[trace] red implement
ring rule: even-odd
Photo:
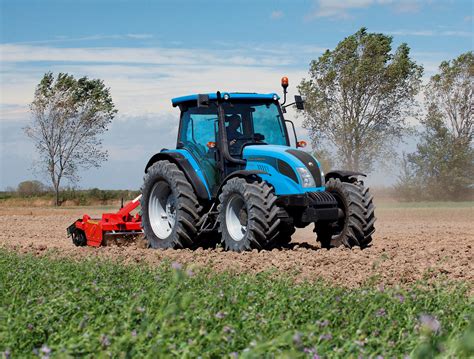
[[[72,237],[73,243],[77,246],[85,246],[85,245],[97,247],[101,245],[105,236],[135,236],[143,233],[141,225],[141,217],[138,213],[132,217],[131,212],[140,205],[141,195],[125,205],[116,213],[103,213],[101,219],[92,219],[89,215],[85,214],[82,219],[79,219],[67,228],[68,236]]]

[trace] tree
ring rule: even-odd
[[[425,96],[425,101],[428,105],[427,115],[422,122],[424,130],[416,152],[408,155],[407,159],[410,163],[411,175],[417,178],[419,191],[422,198],[430,200],[441,199],[459,200],[464,199],[473,183],[474,172],[473,122],[474,97],[473,93],[474,83],[474,57],[473,52],[460,55],[456,60],[442,62],[439,68],[440,72],[432,77],[426,87]],[[403,186],[403,179],[398,185]]]
[[[306,96],[306,108],[303,127],[309,129],[314,149],[328,141],[337,148],[337,156],[342,165],[349,169],[369,172],[373,169],[374,163],[384,155],[388,155],[395,142],[401,139],[407,128],[406,118],[414,114],[415,96],[419,91],[423,69],[410,58],[410,50],[406,44],[401,44],[392,55],[392,37],[375,33],[368,33],[363,27],[356,33],[342,40],[333,51],[329,50],[310,64],[309,79],[304,79],[299,86],[300,92]]]
[[[445,124],[456,139],[463,139],[472,142],[474,117],[473,118],[474,104],[474,54],[472,51],[460,55],[459,57],[451,61],[443,61],[439,66],[440,73],[433,76],[427,86],[425,92],[425,101],[439,112],[442,117]]]
[[[93,167],[99,167],[101,162],[107,159],[107,151],[103,150],[100,135],[106,131],[116,112],[109,90],[101,80],[84,77],[77,80],[71,75],[60,72],[56,78],[50,72],[45,74],[35,91],[34,99],[30,106],[33,122],[25,128],[26,134],[35,142],[35,146],[40,156],[40,161],[37,166],[49,176],[56,195],[55,205],[59,205],[59,193],[61,182],[64,178],[73,181],[78,180],[78,169],[85,169]]]

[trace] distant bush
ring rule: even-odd
[[[36,180],[27,180],[29,181],[24,181],[19,184],[17,188],[17,192],[20,197],[26,197],[37,196],[43,194],[48,190],[46,186],[41,182]]]

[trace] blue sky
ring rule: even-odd
[[[371,32],[382,32],[393,36],[395,47],[404,41],[410,46],[414,59],[425,67],[425,80],[435,72],[440,62],[473,49],[473,1],[322,0],[300,1],[83,1],[13,1],[1,0],[0,48],[1,74],[0,92],[1,166],[0,189],[17,185],[20,181],[36,177],[29,169],[36,158],[32,144],[20,130],[30,121],[28,109],[36,85],[46,71],[67,72],[77,75],[103,79],[110,88],[119,112],[103,142],[110,154],[110,160],[99,169],[83,173],[79,186],[83,188],[139,188],[147,159],[163,147],[172,147],[176,136],[177,112],[170,106],[170,98],[191,93],[221,90],[278,92],[280,76],[289,75],[292,92],[307,72],[309,63],[328,48],[334,48],[340,40],[364,26]],[[302,138],[308,135],[300,126],[302,120],[290,112],[289,117],[295,120]],[[372,176],[378,185],[383,180],[382,171]]]

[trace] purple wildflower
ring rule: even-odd
[[[42,353],[41,357],[45,359],[47,359],[49,358],[51,353],[51,349],[45,344],[41,347],[40,352]]]
[[[312,354],[312,358],[315,359],[320,359],[319,354],[318,356],[316,348],[304,348],[304,353],[311,354]]]
[[[435,333],[435,334],[439,333],[441,329],[441,325],[439,321],[434,317],[433,316],[424,314],[420,316],[420,321],[421,325],[426,331]]]
[[[229,326],[224,326],[223,328],[223,332],[226,333],[232,333],[235,331]]]
[[[400,294],[396,294],[395,297],[396,298],[401,302],[399,303],[403,303],[405,301],[405,297],[404,296]]]
[[[102,334],[104,335],[101,335],[101,339],[100,340],[101,344],[103,347],[107,347],[111,344],[109,339],[106,335]]]
[[[186,273],[188,277],[192,277],[194,276],[194,272],[190,269],[187,269]]]
[[[177,262],[173,262],[171,265],[172,269],[177,270],[181,270],[182,268],[182,264],[181,264]]]
[[[380,285],[379,283],[378,290],[383,293],[385,291],[385,287],[383,283],[381,283]]]
[[[319,337],[320,340],[331,340],[333,337],[331,333],[326,333],[328,334],[324,334]]]
[[[3,353],[5,359],[9,359],[11,355],[11,353],[7,348]]]
[[[298,332],[296,332],[293,337],[293,340],[294,344],[299,345],[301,344],[301,334]]]
[[[386,310],[383,308],[382,308],[378,310],[376,314],[377,317],[382,317],[386,315]]]
[[[33,324],[29,323],[27,326],[28,330],[30,330],[30,331],[34,329],[34,328]]]
[[[134,330],[132,330],[131,335],[132,337],[136,337],[137,336],[137,332],[134,328]]]
[[[329,321],[328,320],[318,321],[320,320],[316,321],[316,324],[321,327],[327,327],[329,325]]]
[[[231,355],[230,356],[233,358],[238,358],[238,353],[237,352],[233,352],[229,354]]]
[[[216,313],[215,316],[217,319],[223,319],[225,317],[225,313],[224,312],[220,312],[220,311]]]

